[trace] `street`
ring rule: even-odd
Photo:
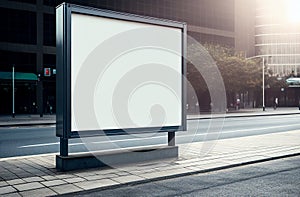
[[[243,117],[220,119],[210,119],[188,120],[188,131],[184,132],[178,132],[176,135],[176,143],[179,144],[220,139],[257,135],[295,130],[299,129],[300,125],[299,121],[300,115],[293,114],[295,115],[273,116]],[[55,125],[51,126],[19,127],[6,127],[0,128],[0,132],[1,136],[0,141],[0,158],[29,155],[52,153],[57,153],[59,150],[59,139],[55,135]],[[70,140],[70,152],[81,152],[102,150],[124,148],[130,147],[166,144],[167,140],[166,133],[155,133],[153,134],[127,135],[119,136],[106,136],[89,138],[75,139]]]
[[[129,185],[121,187],[117,187],[112,189],[102,190],[97,189],[95,190],[69,194],[65,196],[103,196],[107,197],[112,196],[300,196],[300,156],[290,158],[260,163],[223,170],[199,174],[152,182],[144,184]]]

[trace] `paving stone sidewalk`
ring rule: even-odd
[[[117,187],[121,184],[131,184],[151,181],[197,173],[200,173],[257,162],[262,162],[267,160],[296,155],[300,154],[300,130],[286,132],[244,137],[192,143],[179,145],[179,159],[157,161],[121,166],[115,166],[103,169],[98,168],[85,170],[80,170],[69,172],[58,172],[55,168],[55,155],[33,156],[0,159],[0,195],[11,196],[49,196],[83,191],[98,188]]]

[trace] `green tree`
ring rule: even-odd
[[[261,76],[262,72],[262,68],[259,60],[247,60],[245,57],[238,53],[232,48],[226,47],[220,45],[208,44],[203,45],[214,60],[222,76],[224,84],[226,89],[227,99],[228,103],[234,103],[236,94],[244,93],[251,91],[253,92],[258,91],[262,84],[262,78]],[[188,79],[192,82],[193,86],[197,92],[202,92],[202,93],[206,91],[206,85],[203,81],[203,78],[197,73],[195,69],[192,65],[188,65]],[[191,50],[190,53],[193,53]],[[194,54],[187,54],[190,55]]]

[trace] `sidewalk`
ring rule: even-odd
[[[260,116],[281,115],[300,114],[300,110],[296,107],[287,107],[283,108],[278,108],[275,110],[272,108],[266,108],[266,111],[262,111],[262,109],[261,108],[257,108],[241,109],[237,111],[230,111],[225,114],[216,113],[214,114],[205,113],[199,114],[187,115],[187,119],[201,119],[222,118],[243,117]],[[41,117],[38,115],[18,115],[14,118],[8,115],[4,116],[4,115],[0,116],[0,127],[17,126],[24,126],[29,125],[27,126],[42,125],[51,125],[55,124],[56,120],[56,118],[55,114],[53,115],[43,115],[45,116]]]
[[[300,155],[300,130],[287,132],[220,140],[205,142],[201,142],[179,145],[179,158],[175,160],[156,161],[128,166],[115,166],[111,169],[93,169],[69,172],[65,173],[57,172],[55,168],[55,155],[28,156],[22,157],[0,159],[0,195],[13,196],[44,196],[77,192],[98,188],[117,187],[121,184],[134,184],[197,173],[201,173],[210,171],[274,159],[289,156]],[[253,116],[300,114],[299,108],[279,108],[276,110],[268,107],[265,112],[260,109],[243,109],[225,114],[212,114],[188,115],[188,119],[198,119],[242,117]],[[17,115],[16,118],[5,116],[0,116],[0,126],[14,126],[55,124],[55,115],[45,115],[41,118],[37,115]],[[207,148],[212,148],[207,155],[203,153]]]
[[[278,108],[275,110],[272,108],[266,108],[264,112],[262,109],[263,108],[252,108],[236,110],[227,112],[226,114],[219,113],[211,114],[206,114],[208,113],[189,115],[188,114],[187,119],[203,119],[220,118],[224,118],[243,117],[262,116],[282,115],[300,114],[300,111],[298,107],[281,107],[283,108]]]
[[[135,164],[124,166],[114,166],[113,168],[99,169],[100,168],[68,172],[57,172],[55,168],[55,155],[33,156],[0,159],[0,195],[11,196],[45,196],[78,192],[99,188],[103,188],[118,187],[123,184],[135,184],[148,182],[163,179],[201,173],[264,161],[298,155],[300,155],[300,130],[286,132],[269,134],[203,142],[199,142],[179,145],[179,158],[172,160],[156,161],[145,163]]]

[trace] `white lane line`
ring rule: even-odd
[[[56,143],[52,143],[38,144],[28,145],[17,147],[20,148],[24,148],[37,147],[46,146],[59,145],[59,142],[54,142]],[[85,143],[71,143],[73,144],[68,144],[71,146],[81,145]]]
[[[300,126],[300,124],[290,124],[290,125],[274,126],[270,127],[256,128],[251,129],[239,130],[228,131],[224,132],[219,132],[222,133],[229,133],[242,132],[251,131],[264,130],[273,129],[282,128],[294,126]],[[216,133],[218,133],[217,131]]]
[[[74,143],[68,144],[71,146],[81,145],[85,143],[80,142],[82,143]]]
[[[20,148],[28,148],[33,147],[48,146],[55,145],[59,145],[59,142],[54,142],[56,143],[50,143],[38,144],[28,145],[17,147]]]
[[[282,128],[294,126],[300,126],[300,124],[292,124],[290,125],[286,125],[269,127],[259,128],[248,129],[240,130],[226,131],[214,132],[202,133],[190,135],[186,135],[184,134],[176,136],[178,137],[189,137],[202,136],[214,134],[222,134],[233,133],[242,132],[255,131]],[[138,138],[124,139],[109,141],[92,142],[90,143],[97,144],[114,143],[119,142],[134,141],[143,140],[147,140],[160,138],[164,138],[167,136],[163,135],[165,136],[158,136],[143,138]],[[46,146],[59,145],[59,141],[55,143],[38,144],[22,146],[18,147],[19,148],[24,148],[37,147]],[[86,143],[71,143],[68,145],[73,146],[82,145]]]
[[[224,134],[228,133],[243,132],[251,131],[264,130],[279,128],[282,128],[292,126],[300,126],[300,124],[292,124],[294,125],[277,126],[261,128],[257,128],[242,130],[227,131],[213,132],[204,133],[196,134],[198,133],[191,135],[184,135],[184,134],[176,136],[177,137],[189,137],[200,136],[214,134]],[[164,138],[167,136],[155,136],[157,137],[141,138],[126,139],[110,141],[110,143],[117,142],[134,141],[139,140],[143,140],[159,138]],[[104,141],[100,142],[91,142],[95,144],[108,143],[107,141]]]

